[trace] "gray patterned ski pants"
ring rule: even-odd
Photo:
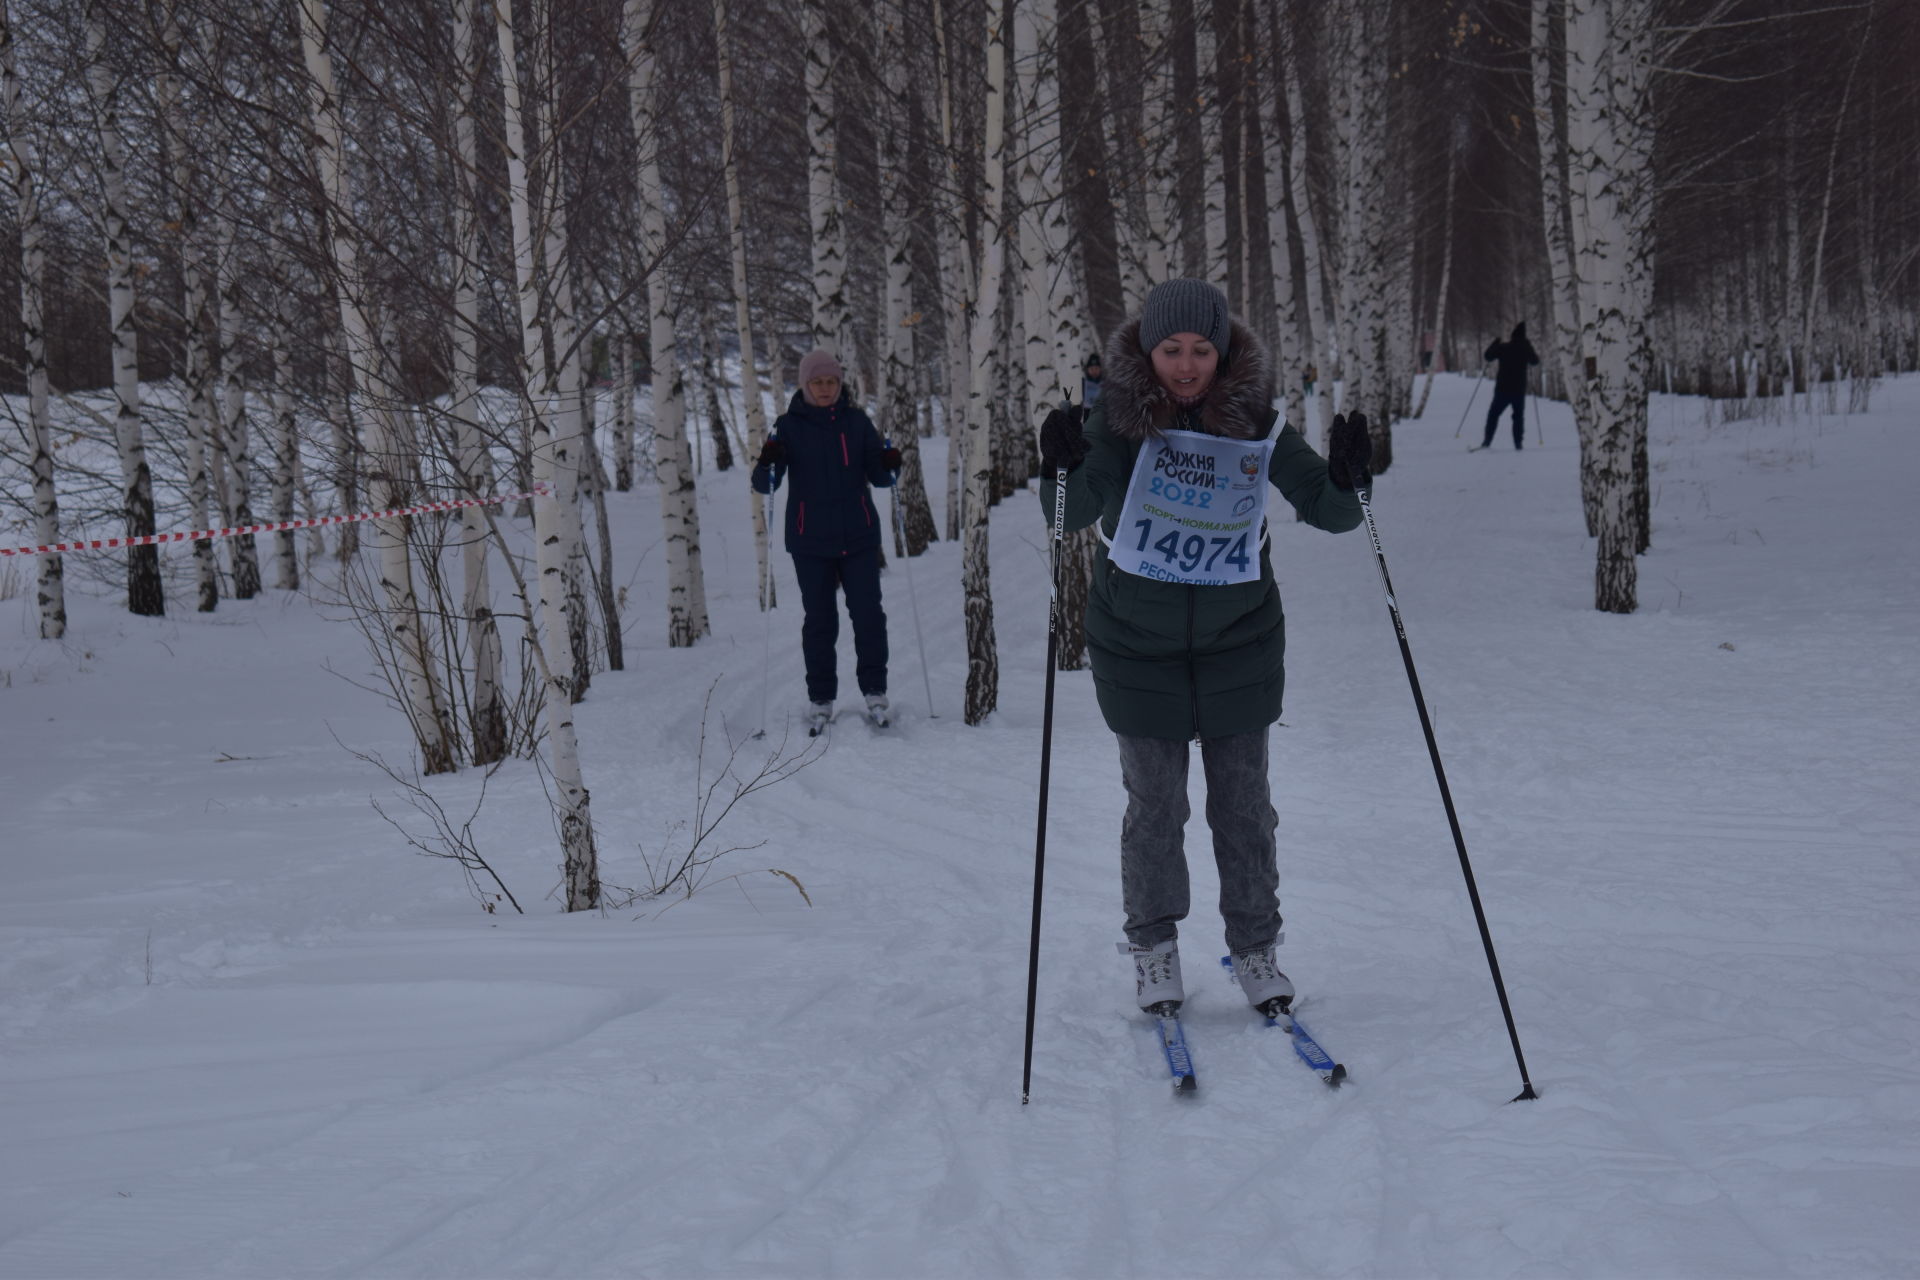
[[[1205,817],[1212,832],[1227,948],[1236,953],[1274,944],[1282,923],[1277,894],[1276,813],[1272,806],[1268,772],[1268,730],[1199,741],[1206,783]],[[1191,813],[1187,791],[1189,742],[1119,735],[1119,754],[1128,803],[1121,834],[1121,861],[1126,937],[1135,945],[1150,946],[1175,937],[1190,908],[1189,876],[1184,851],[1184,827]]]

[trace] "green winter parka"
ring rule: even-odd
[[[1257,731],[1279,720],[1284,683],[1284,615],[1267,548],[1263,543],[1258,581],[1227,586],[1200,586],[1154,581],[1117,568],[1102,545],[1096,554],[1087,610],[1086,633],[1098,703],[1110,728],[1118,735],[1183,740],[1220,737]],[[1118,329],[1107,347],[1105,387],[1085,426],[1090,452],[1066,480],[1065,528],[1073,531],[1097,522],[1111,540],[1141,446],[1170,428],[1245,439],[1266,438],[1277,419],[1264,349],[1252,332],[1236,322],[1231,330],[1228,356],[1198,407],[1182,410],[1159,384],[1138,341],[1137,320]],[[1358,527],[1363,515],[1356,496],[1331,484],[1326,462],[1291,425],[1280,428],[1271,457],[1269,480],[1306,523],[1332,533]],[[1048,476],[1040,487],[1041,501],[1051,523],[1056,486]]]

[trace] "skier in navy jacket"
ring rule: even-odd
[[[893,486],[902,462],[899,451],[883,442],[872,422],[846,392],[841,365],[831,353],[820,348],[801,359],[799,386],[786,412],[776,421],[750,479],[754,490],[769,495],[790,477],[785,519],[785,549],[792,555],[803,606],[802,640],[811,732],[818,732],[831,717],[838,691],[836,645],[839,623],[837,593],[843,589],[853,627],[857,681],[868,715],[877,723],[887,723],[887,636],[878,575],[882,525],[869,488]]]

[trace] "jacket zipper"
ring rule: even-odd
[[[1199,588],[1189,585],[1187,589],[1187,660],[1193,721],[1194,740],[1200,740],[1200,707],[1197,680],[1197,670],[1194,657],[1196,614],[1196,593]]]

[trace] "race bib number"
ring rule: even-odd
[[[1271,440],[1238,440],[1176,429],[1142,446],[1137,458],[1115,533],[1108,543],[1110,559],[1124,571],[1161,581],[1200,585],[1230,585],[1258,580]]]

